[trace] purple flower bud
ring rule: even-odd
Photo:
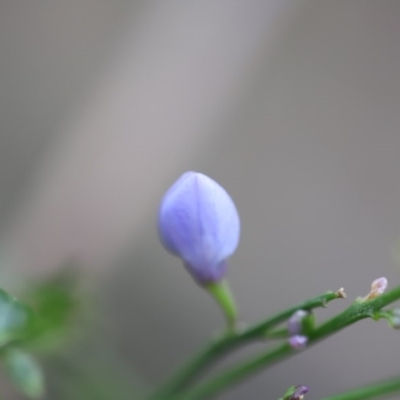
[[[289,388],[284,395],[283,398],[279,399],[280,400],[303,400],[306,393],[308,393],[309,389],[307,386],[303,385],[296,385]]]
[[[302,321],[308,314],[306,311],[302,310],[298,310],[292,315],[288,321],[288,330],[290,335],[295,335],[301,333],[302,329]]]
[[[183,260],[185,266],[195,279],[201,284],[205,284],[220,281],[226,273],[226,260],[235,250],[239,242],[240,230],[240,221],[235,205],[226,191],[217,183],[203,174],[194,172],[187,172],[180,177],[165,194],[160,205],[158,220],[158,227],[160,239],[166,249]]]
[[[301,400],[303,399],[305,394],[308,393],[309,389],[307,386],[302,385],[299,385],[295,386],[295,391],[290,399],[291,400]]]
[[[305,348],[307,344],[308,340],[309,339],[305,336],[301,335],[294,335],[289,338],[289,343],[292,348],[296,350],[301,350]]]
[[[376,279],[372,282],[371,287],[371,289],[367,296],[361,299],[362,302],[374,299],[384,293],[387,288],[388,284],[388,282],[386,278],[385,277],[381,277],[381,278]]]
[[[375,292],[377,296],[383,294],[385,291],[388,285],[388,282],[386,278],[384,276],[373,281],[371,285],[371,290]]]

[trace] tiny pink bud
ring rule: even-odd
[[[388,281],[384,276],[373,281],[371,285],[371,289],[367,296],[362,299],[362,301],[366,301],[374,299],[384,293],[388,285]]]
[[[386,278],[384,276],[373,281],[371,285],[371,291],[373,291],[377,293],[377,295],[379,295],[383,294],[386,289],[388,285],[388,282]]]
[[[294,335],[289,338],[289,344],[293,349],[297,350],[301,350],[305,348],[307,344],[308,340],[309,339],[305,336],[301,335]]]

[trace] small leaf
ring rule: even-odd
[[[16,386],[22,392],[27,396],[33,399],[36,399],[42,397],[44,393],[44,377],[41,368],[31,356],[19,350],[12,349],[6,351],[4,355],[4,362],[6,370]]]
[[[60,347],[76,335],[73,335],[77,329],[77,317],[82,307],[82,302],[77,294],[77,282],[78,278],[76,270],[68,266],[58,271],[47,280],[30,286],[29,290],[24,297],[32,306],[35,312],[35,323],[31,330],[28,344],[30,349],[34,349],[37,354],[37,352],[46,353],[51,352]]]
[[[1,289],[0,290],[0,347],[3,346],[12,340],[19,338],[25,335],[33,320],[33,314],[30,308],[18,300]]]

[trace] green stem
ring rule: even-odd
[[[176,374],[153,395],[152,400],[163,399],[170,397],[186,386],[197,376],[204,371],[207,366],[216,361],[232,350],[247,344],[254,340],[265,339],[266,332],[281,323],[287,320],[296,311],[302,309],[307,311],[319,307],[324,307],[332,300],[342,297],[340,293],[327,292],[283,311],[266,320],[238,332],[229,333],[223,336],[209,345],[201,351],[192,359],[181,367]]]
[[[228,387],[259,371],[276,362],[286,358],[294,353],[294,350],[286,343],[277,346],[277,347],[242,363],[227,370],[199,385],[189,392],[185,393],[178,399],[192,400],[209,399],[223,390]],[[355,302],[348,308],[341,313],[326,322],[309,334],[309,346],[362,319],[373,317],[375,313],[385,306],[399,299],[400,297],[400,286],[372,300],[364,302]]]
[[[324,398],[323,400],[365,400],[383,396],[384,395],[400,391],[400,376],[392,379],[376,383],[356,389],[340,394]]]
[[[224,373],[222,373],[189,391],[182,393],[180,397],[174,397],[174,400],[190,400],[209,399],[226,388],[241,380],[245,377],[249,376],[262,369],[267,365],[271,365],[276,362],[288,356],[294,350],[286,343],[279,345],[272,350],[264,353],[246,362],[240,364],[240,366],[232,368]]]
[[[277,328],[269,331],[265,333],[265,338],[269,340],[276,339],[284,339],[290,337],[288,329],[285,327],[281,327],[283,328]]]
[[[217,303],[220,307],[226,319],[228,331],[234,332],[236,326],[237,320],[237,310],[235,302],[231,291],[228,284],[225,280],[221,280],[223,281],[207,284],[205,288],[213,297]]]

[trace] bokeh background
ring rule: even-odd
[[[345,0],[129,1],[125,0],[11,1],[0,1],[0,276],[3,288],[13,292],[32,281],[46,277],[71,258],[80,266],[92,306],[97,311],[88,346],[75,350],[74,357],[93,361],[99,369],[110,367],[110,358],[131,385],[133,380],[157,384],[222,326],[223,320],[211,299],[196,286],[177,260],[165,252],[158,241],[155,226],[157,207],[164,190],[183,172],[190,169],[206,173],[222,184],[235,199],[243,225],[240,247],[230,263],[229,278],[244,321],[255,321],[286,306],[330,289],[346,288],[347,302],[367,293],[372,279],[385,275],[392,286],[400,284],[400,269],[396,250],[400,234],[400,2],[395,0]],[[228,391],[221,399],[271,399],[279,397],[289,385],[300,383],[311,386],[310,400],[399,373],[399,333],[380,323],[365,321]],[[48,399],[63,399],[63,368],[50,367]],[[346,304],[339,301],[317,315],[324,318]],[[97,359],[104,348],[113,355]]]

